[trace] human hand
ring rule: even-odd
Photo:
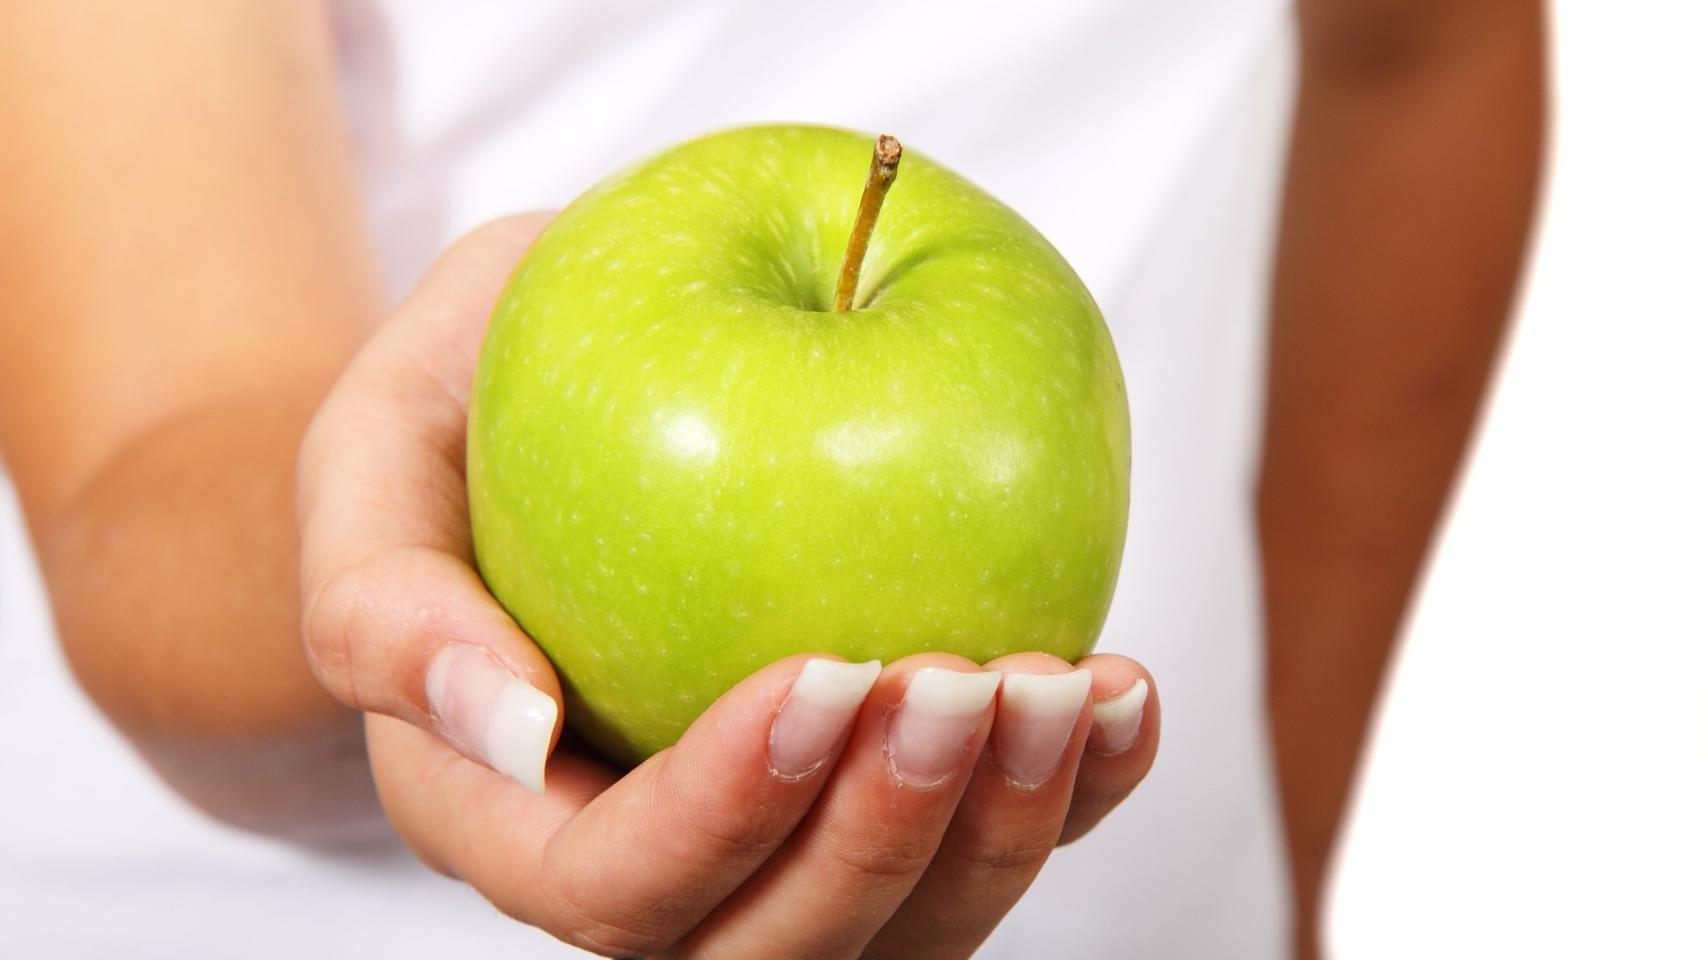
[[[463,469],[467,400],[480,341],[502,283],[547,217],[527,214],[482,227],[455,245],[356,357],[308,430],[299,464],[306,648],[319,680],[340,700],[367,713],[369,761],[387,816],[426,864],[470,883],[504,911],[580,947],[611,956],[743,957],[968,957],[1021,896],[1054,846],[1082,835],[1132,790],[1151,767],[1158,745],[1159,709],[1147,670],[1128,658],[1098,653],[1073,666],[1039,652],[1012,655],[982,667],[952,654],[923,653],[880,668],[802,654],[764,667],[719,699],[675,744],[624,775],[569,739],[553,754],[563,699],[553,667],[485,590],[473,566]]]

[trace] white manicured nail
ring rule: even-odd
[[[1006,673],[1002,679],[1000,704],[992,737],[993,757],[1009,782],[1022,789],[1034,789],[1048,780],[1060,766],[1066,746],[1088,697],[1092,676],[1088,670],[1079,669],[1063,674]]]
[[[472,644],[448,642],[434,657],[428,669],[426,681],[427,698],[442,735],[463,752],[535,792],[543,792],[545,764],[559,709],[554,699],[511,673],[488,651]]]
[[[1140,731],[1144,708],[1149,692],[1148,680],[1140,680],[1123,693],[1093,705],[1093,724],[1089,744],[1090,749],[1100,754],[1111,755],[1123,752],[1135,742]]]
[[[892,773],[904,784],[925,789],[946,782],[964,757],[1001,681],[1001,674],[991,671],[965,672],[927,666],[913,674],[904,697],[889,722],[887,733],[887,755]]]
[[[768,747],[769,769],[778,777],[791,780],[803,779],[821,767],[845,735],[881,670],[880,662],[849,663],[824,659],[813,659],[808,661],[797,676],[785,702],[772,723]]]

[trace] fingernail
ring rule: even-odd
[[[927,666],[917,671],[911,679],[903,699],[889,723],[887,733],[887,753],[891,771],[902,783],[923,789],[946,782],[964,756],[1001,681],[1001,674],[991,671],[965,672]]]
[[[768,748],[769,765],[773,775],[790,780],[802,779],[820,768],[848,729],[881,670],[880,662],[851,663],[822,659],[808,660],[796,678],[787,698],[772,724]]]
[[[487,649],[454,641],[445,645],[432,659],[426,677],[427,698],[443,736],[471,756],[538,794],[544,791],[544,769],[558,710],[555,700],[510,672]]]
[[[1106,755],[1119,754],[1132,746],[1140,731],[1144,707],[1149,693],[1148,680],[1140,680],[1123,693],[1093,705],[1093,724],[1088,746],[1094,752]]]
[[[1080,669],[1064,674],[1006,673],[1002,679],[1000,707],[992,737],[994,759],[1009,782],[1022,789],[1035,789],[1049,779],[1059,767],[1066,747],[1089,693],[1091,672]]]

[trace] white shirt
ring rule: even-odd
[[[513,210],[560,207],[609,171],[696,133],[748,121],[798,120],[889,132],[980,184],[1031,220],[1075,266],[1103,307],[1123,362],[1132,408],[1132,515],[1118,592],[1099,648],[1139,657],[1156,673],[1167,720],[1161,755],[1149,782],[1089,837],[1056,853],[1034,886],[985,947],[980,957],[1280,958],[1287,939],[1281,851],[1260,702],[1260,644],[1250,506],[1266,263],[1292,76],[1284,0],[1078,0],[1045,4],[864,0],[855,8],[770,0],[735,3],[441,3],[416,0],[346,0],[336,6],[346,102],[370,217],[391,293],[401,296],[445,243],[476,223]],[[574,951],[499,915],[465,887],[430,875],[396,846],[355,854],[312,854],[225,829],[202,818],[161,787],[77,690],[60,660],[16,514],[7,500],[0,513],[0,957],[562,957]]]

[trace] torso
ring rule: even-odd
[[[981,956],[1005,958],[1122,956],[1280,958],[1285,937],[1285,901],[1260,704],[1256,577],[1247,503],[1255,424],[1266,256],[1291,79],[1282,0],[932,4],[864,0],[855,16],[777,0],[739,4],[629,3],[416,4],[407,0],[346,0],[336,5],[347,100],[372,225],[391,292],[400,296],[447,241],[482,220],[518,209],[559,207],[611,169],[697,132],[757,120],[800,120],[891,131],[987,188],[1032,221],[1081,273],[1112,327],[1131,395],[1134,457],[1132,516],[1121,581],[1100,648],[1138,656],[1156,673],[1166,705],[1166,742],[1151,781],[1090,837],[1059,852]],[[565,948],[496,914],[468,890],[428,874],[395,848],[338,856],[305,854],[214,827],[175,800],[92,711],[59,661],[14,511],[0,508],[0,746],[9,768],[0,799],[0,897],[10,921],[0,925],[0,955],[28,955],[51,942],[61,956],[391,956],[404,943],[413,957],[564,956]]]

